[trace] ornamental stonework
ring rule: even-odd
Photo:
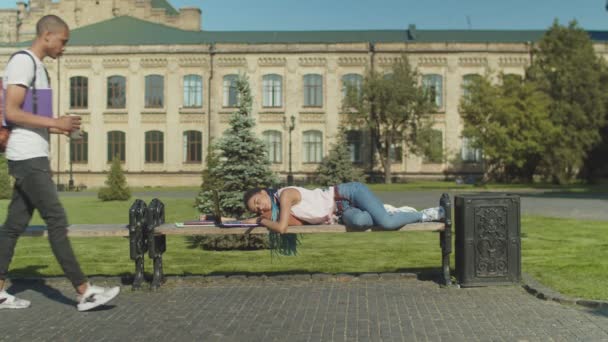
[[[285,66],[287,62],[286,58],[284,57],[262,57],[258,59],[258,65],[261,66]]]
[[[162,123],[166,122],[166,115],[164,114],[160,114],[156,113],[152,114],[142,113],[141,118],[141,122],[144,123]]]
[[[218,60],[218,65],[224,67],[245,67],[247,66],[247,62],[245,58],[243,57],[220,57]]]
[[[460,57],[458,61],[460,66],[487,66],[488,63],[487,58],[483,57]]]
[[[205,122],[205,115],[203,114],[180,114],[179,119],[180,117],[180,123],[195,123],[199,124]]]
[[[92,63],[91,59],[85,58],[68,58],[64,61],[64,65],[69,69],[87,69],[91,67]]]
[[[366,66],[368,63],[368,58],[364,57],[340,57],[338,60],[338,64],[341,66]]]
[[[447,64],[447,58],[443,57],[420,57],[418,60],[418,65],[421,66],[446,66]]]
[[[323,57],[300,57],[299,60],[299,65],[302,66],[306,67],[317,66],[325,66],[327,63],[327,59]]]
[[[299,122],[302,123],[325,123],[326,119],[326,115],[322,114],[312,113],[301,113],[299,116]]]
[[[184,58],[179,58],[178,62],[179,66],[184,67],[200,67],[205,66],[209,63],[208,62],[207,58],[195,57],[182,57]]]
[[[285,116],[282,114],[259,114],[258,117],[258,122],[263,123],[282,123]]]
[[[382,66],[391,66],[398,62],[402,60],[401,57],[382,57],[378,58],[378,64]]]
[[[129,60],[126,58],[104,58],[102,62],[102,65],[106,68],[127,68],[129,65]]]
[[[524,57],[509,56],[505,56],[503,57],[499,57],[499,65],[502,66],[527,66],[528,64],[528,58]]]
[[[168,62],[166,58],[142,58],[140,62],[141,66],[146,68],[159,67],[163,67],[167,66]]]
[[[104,123],[127,123],[128,121],[128,115],[126,114],[104,114],[103,117],[104,119]]]

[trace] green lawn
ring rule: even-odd
[[[440,266],[440,251],[435,233],[407,233],[385,234],[380,233],[304,235],[298,256],[271,258],[268,251],[248,251],[212,252],[190,247],[186,237],[168,237],[168,251],[164,257],[165,273],[172,275],[224,273],[291,272],[391,272],[400,270],[423,271],[430,269],[437,272]],[[545,284],[569,296],[596,299],[608,300],[608,288],[606,281],[608,270],[608,222],[601,222],[535,217],[523,217],[522,222],[522,271],[529,273]],[[128,241],[123,238],[73,238],[72,242],[85,272],[90,275],[120,275],[133,273],[133,264],[128,255]],[[12,276],[61,275],[60,270],[45,239],[38,237],[22,237],[19,242],[11,268]],[[101,202],[93,197],[72,198],[62,198],[71,223],[126,223],[128,210],[131,202]],[[167,199],[164,204],[170,209],[166,214],[167,222],[181,221],[197,217],[196,211],[193,207],[193,199]],[[0,200],[0,221],[4,220],[8,200]],[[37,217],[33,223],[42,223]],[[142,198],[147,202],[152,198]],[[148,263],[147,270],[152,269]]]

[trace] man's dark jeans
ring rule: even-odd
[[[52,180],[49,159],[44,157],[18,161],[8,161],[9,172],[15,179],[12,198],[9,206],[6,220],[0,231],[0,280],[6,279],[8,268],[14,254],[15,246],[19,237],[26,229],[31,219],[34,209],[38,211],[46,223],[48,231],[48,235],[52,250],[67,277],[72,283],[76,287],[87,281],[79,266],[67,235],[67,228],[68,224],[65,211],[59,200],[55,185]]]

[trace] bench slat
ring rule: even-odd
[[[198,235],[221,234],[219,235],[248,233],[255,234],[267,234],[269,230],[264,227],[245,228],[247,227],[223,228],[208,226],[190,226],[178,227],[174,224],[170,224],[166,223],[159,226],[155,229],[156,233],[171,235]],[[287,229],[289,233],[338,233],[355,232],[353,231],[348,231],[344,225],[306,225],[304,226],[291,226]],[[440,232],[445,230],[445,224],[440,222],[427,222],[423,223],[417,223],[409,224],[396,231],[421,231]],[[384,231],[382,230],[373,230],[369,229],[364,232],[377,231]]]
[[[129,232],[125,224],[77,224],[68,226],[68,237],[129,237]],[[48,236],[48,232],[46,226],[38,225],[36,226],[29,226],[23,234],[23,236]]]

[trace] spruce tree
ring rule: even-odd
[[[339,133],[337,141],[331,146],[328,156],[325,157],[317,169],[317,181],[320,185],[329,186],[352,181],[361,181],[363,178],[362,171],[353,165],[350,158],[350,152],[348,148],[344,130],[342,128]]]
[[[3,154],[0,154],[0,199],[11,199],[12,194],[11,180],[8,171],[8,165],[7,160]]]
[[[130,190],[128,186],[122,169],[120,160],[116,157],[114,157],[108,177],[105,183],[106,187],[101,188],[98,193],[98,198],[104,201],[110,201],[117,200],[124,201],[128,200],[131,196]]]
[[[238,110],[230,117],[230,127],[224,132],[222,137],[213,142],[207,160],[207,168],[203,174],[203,183],[197,199],[197,205],[200,212],[208,214],[213,212],[213,190],[218,191],[222,215],[240,218],[247,212],[243,200],[243,192],[256,187],[269,187],[276,183],[276,178],[271,169],[264,142],[255,136],[253,129],[255,122],[251,116],[252,98],[247,76],[241,75],[236,83],[239,102]]]

